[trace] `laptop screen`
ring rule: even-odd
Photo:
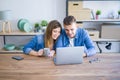
[[[57,48],[56,51],[56,55],[55,64],[73,64],[82,63],[83,62],[83,58],[84,48],[83,46],[78,46],[80,47],[65,47]]]

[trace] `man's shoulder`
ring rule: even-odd
[[[80,37],[83,38],[87,36],[88,35],[85,29],[83,28],[78,28],[76,32],[76,37]]]
[[[83,32],[82,33],[86,32],[84,28],[77,28],[77,32],[79,33]]]
[[[62,34],[66,33],[65,32],[65,29],[62,29]]]
[[[76,29],[81,30],[86,30],[83,28],[77,27],[79,28]]]

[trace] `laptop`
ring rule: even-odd
[[[54,57],[54,61],[55,65],[69,64],[78,64],[83,63],[83,59],[84,47],[82,46],[78,46],[80,47],[61,47],[56,49],[56,56]]]

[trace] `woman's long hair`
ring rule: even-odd
[[[50,22],[49,23],[46,30],[45,37],[45,46],[46,48],[50,48],[50,50],[52,46],[53,48],[54,42],[54,41],[52,37],[52,30],[58,28],[60,28],[62,31],[62,27],[61,24],[56,20],[54,20]]]

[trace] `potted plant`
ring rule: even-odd
[[[40,26],[41,24],[42,30],[42,32],[46,32],[45,31],[47,27],[48,23],[46,20],[42,20]]]
[[[40,27],[39,23],[35,23],[34,26],[34,32],[39,32],[40,28]]]
[[[42,20],[41,22],[41,26],[47,26],[48,24],[49,23],[45,20]]]
[[[118,10],[118,19],[120,19],[120,10]]]
[[[96,18],[97,20],[100,14],[101,16],[101,10],[97,10],[96,13]]]

